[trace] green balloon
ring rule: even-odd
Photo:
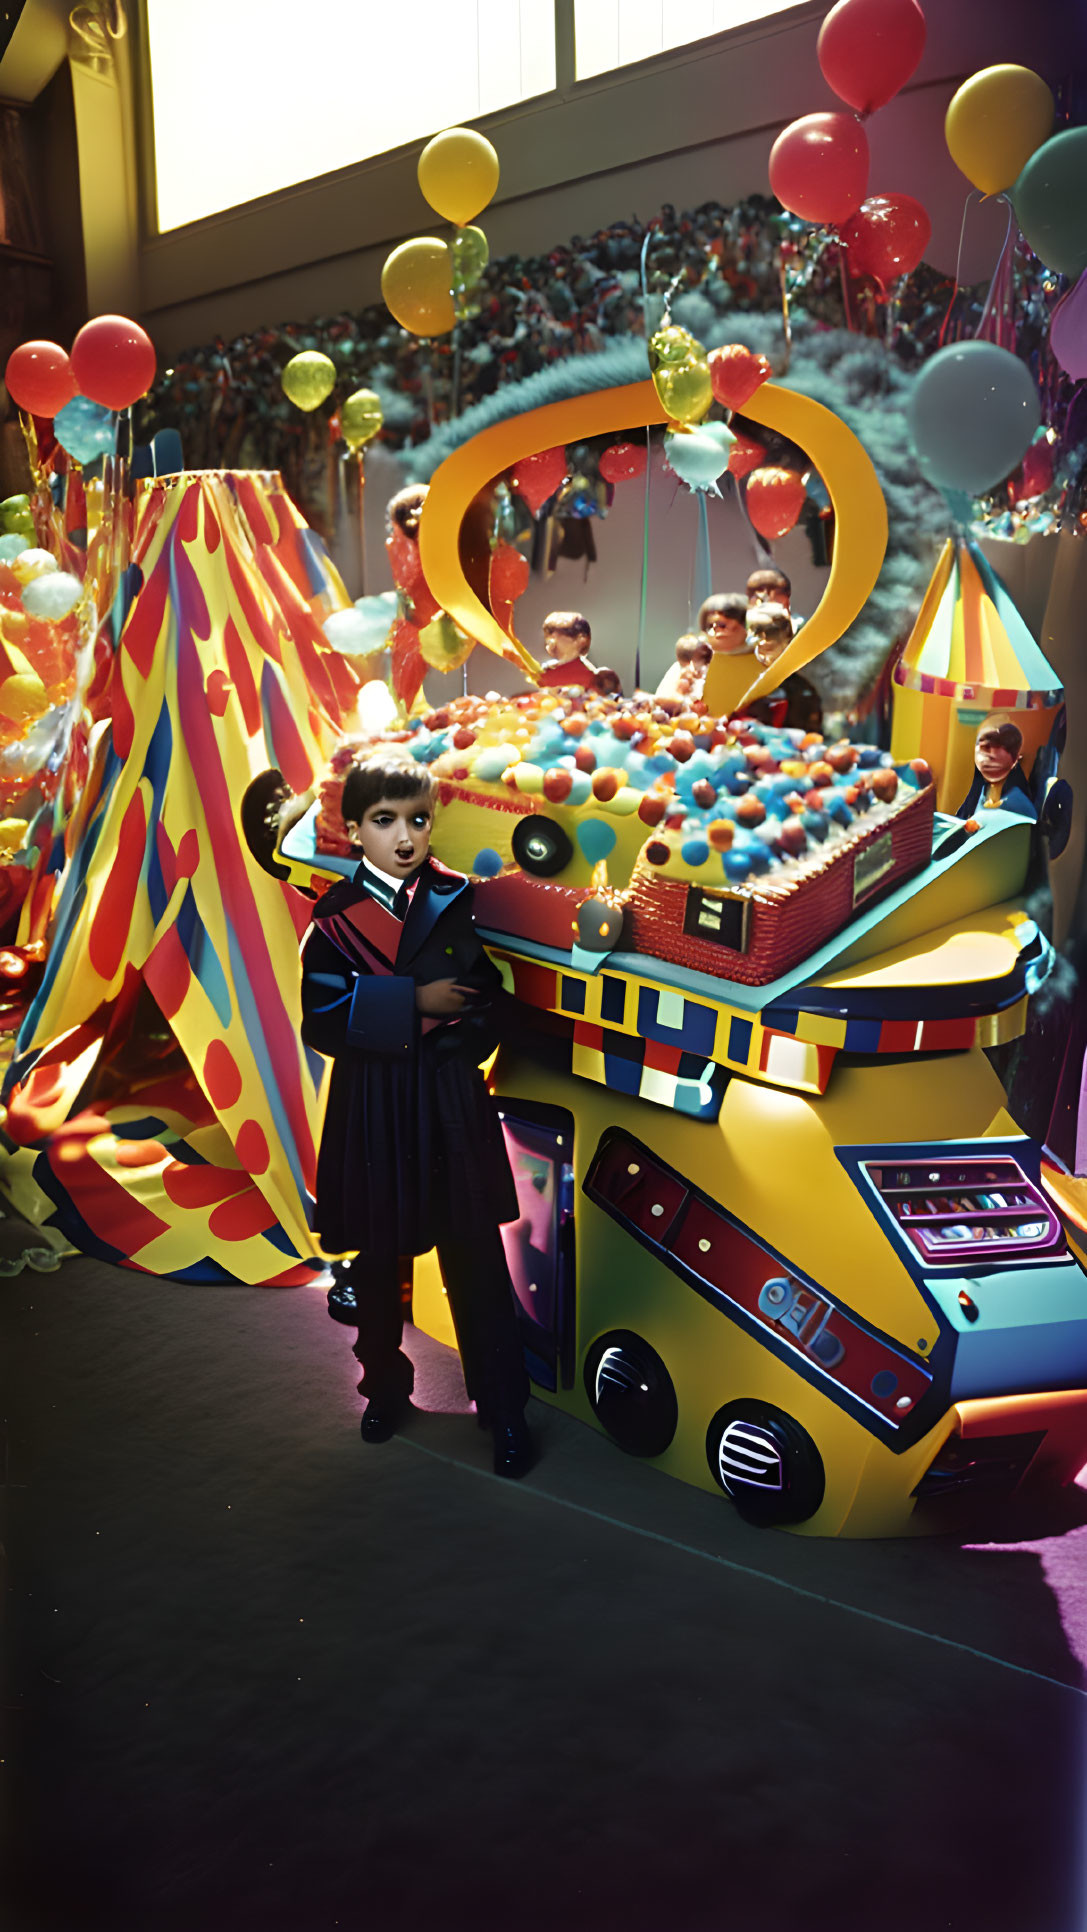
[[[484,232],[476,226],[466,226],[456,231],[449,245],[453,267],[453,287],[468,287],[475,283],[489,262],[489,247]]]
[[[1076,278],[1087,268],[1087,127],[1068,129],[1045,142],[1028,160],[1010,192],[1018,224],[1031,247],[1049,269]]]

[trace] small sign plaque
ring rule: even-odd
[[[854,908],[882,880],[892,871],[894,864],[893,839],[892,833],[888,831],[865,849],[857,854],[854,861],[853,898]]]
[[[747,947],[750,901],[745,898],[709,893],[693,886],[688,889],[683,929],[687,934],[720,943],[736,951],[745,951]]]

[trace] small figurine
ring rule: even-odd
[[[539,684],[546,688],[577,687],[609,695],[621,694],[621,687],[615,673],[609,670],[598,671],[589,661],[587,653],[591,647],[591,629],[588,619],[580,612],[556,611],[549,614],[543,621],[544,654],[550,661],[540,673]]]
[[[437,1249],[464,1364],[466,1385],[482,1424],[493,1429],[495,1473],[517,1478],[531,1466],[532,1447],[524,1417],[528,1388],[500,1225],[520,1215],[502,1130],[479,1067],[498,1043],[492,1008],[502,984],[474,929],[469,882],[429,857],[435,783],[426,768],[379,756],[348,771],[340,810],[359,863],[353,879],[335,885],[317,902],[302,957],[303,1041],[334,1061],[317,1166],[315,1227],[328,1251],[357,1251],[341,1287],[353,1288],[358,1332],[355,1354],[365,1369],[359,1389],[368,1399],[360,1434],[370,1445],[390,1439],[409,1411],[415,1371],[401,1347],[403,1316],[398,1257]]]
[[[822,702],[814,686],[799,673],[790,673],[777,690],[746,708],[746,714],[780,727],[814,731],[821,729],[823,716]],[[755,657],[764,668],[771,666],[791,644],[793,636],[792,620],[786,605],[768,601],[756,601],[748,610],[748,631],[753,641]],[[760,706],[766,706],[765,715]]]
[[[748,597],[740,593],[712,594],[702,605],[698,614],[698,630],[706,636],[714,653],[732,656],[751,651],[752,646],[747,630]]]
[[[1021,766],[1023,735],[1020,729],[1006,713],[994,713],[985,719],[978,730],[975,741],[975,779],[956,816],[968,820],[974,818],[979,810],[1000,809],[1033,819],[1037,819],[1037,810]]]
[[[714,653],[709,638],[701,632],[690,632],[678,637],[674,649],[674,662],[665,673],[657,687],[655,694],[658,698],[695,700],[701,697],[705,676]]]
[[[791,629],[794,635],[804,620],[797,617],[791,612],[791,579],[779,566],[769,565],[756,570],[748,576],[746,588],[749,607],[772,603],[783,608],[788,615]]]

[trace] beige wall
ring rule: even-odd
[[[632,213],[649,217],[668,199],[681,207],[768,191],[766,161],[775,133],[798,114],[836,105],[819,71],[815,51],[818,25],[827,8],[819,1],[654,62],[575,86],[480,122],[498,147],[503,173],[498,197],[483,218],[493,254],[537,252]],[[139,257],[142,312],[164,352],[275,321],[357,308],[379,299],[380,267],[391,245],[436,226],[415,183],[418,144],[144,243]],[[913,192],[928,206],[934,224],[930,260],[942,269],[954,269],[966,184],[946,154],[941,124],[947,103],[962,77],[991,62],[1012,59],[1038,66],[1054,79],[1067,69],[1075,0],[929,0],[927,49],[910,89],[871,120],[872,190]],[[1005,224],[999,206],[989,205],[972,216],[963,266],[967,280],[979,277],[993,264]],[[210,119],[204,139],[216,139]]]

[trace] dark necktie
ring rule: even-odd
[[[401,883],[396,889],[393,899],[391,908],[394,915],[402,922],[406,917],[410,902],[409,890],[406,883]]]

